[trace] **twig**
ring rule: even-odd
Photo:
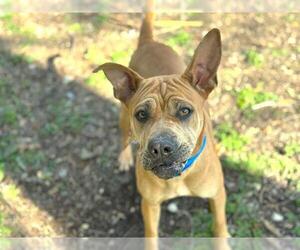
[[[262,221],[264,225],[266,228],[267,229],[275,236],[278,237],[282,237],[282,235],[279,230],[280,229],[276,228],[276,226],[267,220],[263,218],[262,217]]]
[[[271,100],[269,100],[253,105],[252,108],[253,112],[254,111],[265,108],[270,107],[276,107],[278,106],[276,102]]]

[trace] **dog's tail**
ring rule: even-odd
[[[138,47],[139,47],[148,42],[154,41],[153,40],[153,25],[155,16],[154,9],[154,0],[147,0],[146,2],[146,6],[144,14],[145,15],[143,21],[140,31],[140,34],[138,43]]]

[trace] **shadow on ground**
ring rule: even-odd
[[[139,207],[140,199],[136,189],[133,169],[127,173],[119,173],[117,163],[117,157],[119,150],[118,106],[109,100],[97,95],[88,89],[80,82],[69,80],[55,71],[54,58],[49,58],[47,67],[26,61],[22,56],[12,54],[7,50],[0,52],[1,95],[0,106],[4,114],[0,129],[0,161],[4,161],[6,174],[4,181],[8,183],[12,180],[37,207],[46,212],[59,224],[57,235],[99,237],[111,236],[124,237],[138,237],[143,235],[143,227]],[[291,210],[296,211],[295,194],[266,178],[252,176],[245,172],[231,170],[225,167],[226,183],[229,197],[228,210],[229,223],[234,236],[251,236],[274,235],[276,228],[269,224],[265,225],[261,218],[268,222],[272,205],[280,209],[280,201]],[[181,236],[197,235],[202,236],[211,236],[210,228],[211,220],[206,201],[196,198],[180,198],[170,201],[179,208],[177,213],[172,213],[167,209],[168,203],[164,204],[161,221],[161,235],[166,236],[176,235]],[[24,236],[38,236],[45,233],[37,231],[19,233]],[[279,234],[288,235],[288,231],[282,230]],[[19,216],[26,217],[26,209]],[[244,232],[236,232],[242,227]]]

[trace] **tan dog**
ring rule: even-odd
[[[113,86],[115,97],[122,102],[120,121],[120,125],[122,132],[122,151],[119,158],[121,169],[127,169],[132,163],[132,156],[130,144],[130,139],[139,143],[136,162],[136,176],[138,189],[142,197],[142,212],[146,237],[157,237],[160,215],[160,204],[164,201],[175,197],[188,195],[209,198],[211,209],[214,219],[214,235],[218,237],[228,237],[225,209],[226,197],[223,178],[222,168],[215,149],[211,123],[207,106],[207,97],[217,84],[216,74],[221,58],[221,41],[220,32],[216,29],[211,30],[203,39],[197,48],[190,64],[187,68],[181,58],[169,46],[153,41],[152,30],[153,14],[147,13],[142,26],[137,50],[133,54],[129,68],[115,63],[107,63],[98,67],[94,72],[102,70]]]

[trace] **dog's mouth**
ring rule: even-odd
[[[168,179],[173,178],[180,175],[184,166],[186,163],[191,151],[190,147],[186,146],[181,146],[178,150],[176,154],[169,156],[171,157],[161,159],[154,161],[149,157],[149,153],[146,151],[143,155],[143,165],[145,169],[151,171],[158,177],[162,179]]]
[[[151,169],[152,172],[157,176],[162,179],[163,179],[167,180],[180,175],[183,168],[186,162],[186,159],[185,161],[179,162],[174,162],[170,164],[161,163]]]

